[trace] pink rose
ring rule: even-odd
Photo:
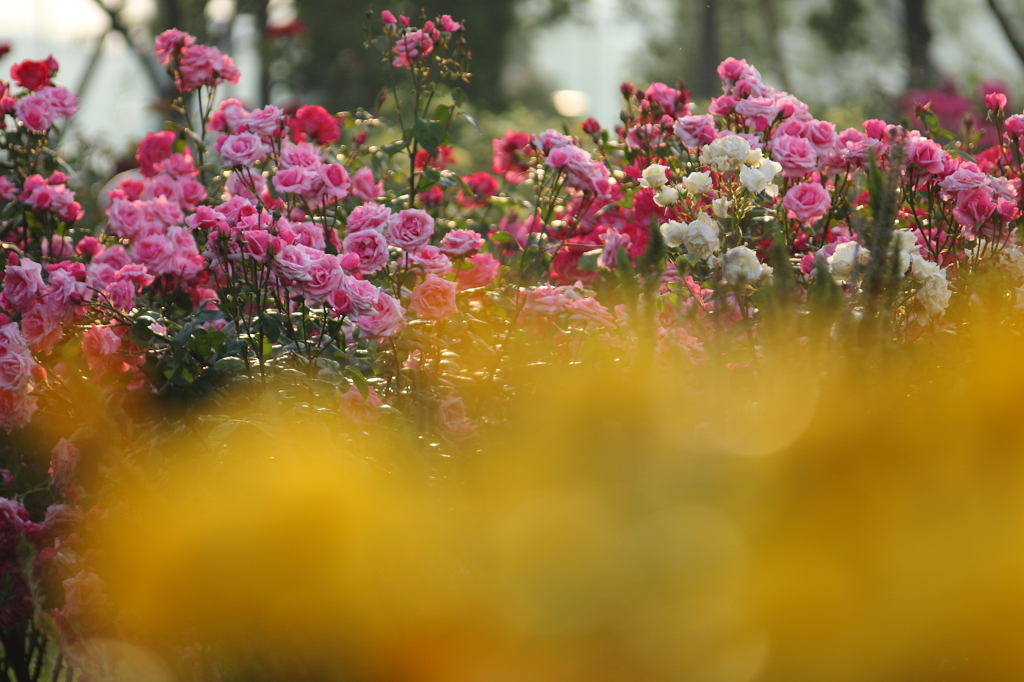
[[[110,607],[109,600],[106,594],[106,583],[93,573],[81,570],[74,577],[67,579],[62,582],[65,594],[65,605],[62,612],[75,628],[88,633],[98,628],[107,619]]]
[[[356,172],[352,178],[352,193],[364,201],[371,202],[376,201],[383,193],[383,183],[375,183],[372,171],[369,167],[363,167]]]
[[[939,144],[930,139],[921,137],[907,139],[907,160],[929,173],[940,176],[945,167],[945,158],[949,155]]]
[[[468,269],[461,269],[456,273],[459,290],[488,286],[496,277],[501,263],[490,253],[481,253],[466,259],[465,263],[474,266]]]
[[[317,177],[316,172],[307,168],[299,166],[295,166],[284,170],[280,170],[273,178],[273,185],[278,192],[283,194],[290,193],[303,195],[307,194],[313,189],[314,181]]]
[[[284,147],[278,159],[278,163],[280,170],[298,167],[317,169],[322,165],[323,161],[321,153],[315,147],[308,143],[303,142],[298,144],[289,144]]]
[[[308,273],[308,278],[301,283],[300,288],[310,302],[316,303],[326,300],[329,294],[340,287],[344,274],[337,256],[329,254],[325,254],[311,261]]]
[[[399,301],[385,293],[379,292],[371,312],[375,314],[360,314],[355,321],[356,325],[361,331],[370,336],[381,338],[389,337],[397,333],[405,324],[404,313]]]
[[[648,87],[644,94],[645,98],[658,104],[663,109],[665,113],[674,118],[689,113],[688,96],[681,91],[673,88],[663,83],[654,82]]]
[[[434,232],[434,219],[425,211],[417,209],[406,209],[390,217],[388,221],[388,240],[392,245],[397,246],[407,251],[416,251],[428,243]]]
[[[803,224],[808,225],[823,217],[831,207],[831,201],[829,193],[820,183],[812,182],[805,182],[792,187],[786,194],[783,200],[783,207],[787,209],[789,217],[797,219]]]
[[[445,437],[456,442],[468,439],[475,434],[476,426],[467,418],[464,404],[461,398],[454,396],[448,396],[440,402],[437,412],[438,422]]]
[[[105,287],[100,298],[103,301],[114,308],[126,313],[131,311],[134,307],[136,291],[133,283],[127,279],[119,279],[112,282]]]
[[[346,275],[341,282],[340,289],[345,292],[348,298],[352,309],[358,314],[369,314],[373,311],[373,307],[377,300],[379,291],[371,282]]]
[[[90,369],[98,375],[107,372],[118,373],[124,370],[125,365],[119,353],[122,342],[120,337],[109,327],[99,327],[94,325],[82,334],[82,351]]]
[[[182,92],[189,92],[203,85],[214,87],[223,82],[237,84],[240,77],[240,73],[230,57],[221,53],[217,48],[199,44],[186,47],[182,49],[179,61],[180,79],[177,85]]]
[[[441,251],[446,255],[452,258],[474,255],[479,252],[485,241],[475,231],[466,229],[456,229],[449,232],[445,235],[441,242]]]
[[[260,263],[265,263],[272,237],[270,233],[260,230],[249,230],[241,233],[242,245],[242,252],[256,261]]]
[[[835,145],[838,138],[834,124],[826,121],[812,120],[807,123],[805,136],[820,154],[827,154]]]
[[[328,294],[325,303],[325,307],[329,307],[331,316],[337,318],[349,313],[352,308],[352,304],[347,292],[342,289],[336,289]]]
[[[22,312],[29,310],[35,303],[38,295],[45,285],[41,276],[42,266],[28,258],[20,258],[20,265],[8,265],[4,274],[4,287],[3,294],[10,305]]]
[[[138,201],[130,201],[123,199],[114,199],[105,210],[111,230],[117,236],[131,240],[138,234],[146,219],[146,206],[144,202]]]
[[[0,176],[0,200],[8,201],[15,198],[18,192],[17,185],[12,182],[8,176]]]
[[[238,100],[232,98],[222,101],[218,109],[211,117],[208,127],[209,131],[226,132],[231,135],[248,130],[249,113]]]
[[[240,166],[250,168],[256,163],[263,159],[267,152],[267,147],[259,136],[253,133],[245,132],[228,136],[220,147],[219,151],[225,166]]]
[[[779,116],[779,109],[771,97],[750,97],[737,103],[735,111],[745,117],[745,125],[752,127],[759,131],[764,131]]]
[[[389,260],[388,242],[377,230],[361,230],[346,236],[342,244],[342,250],[346,253],[353,253],[359,256],[358,271],[362,273],[373,273],[383,267]]]
[[[351,386],[347,392],[340,397],[339,411],[354,423],[363,425],[375,422],[381,416],[375,409],[383,404],[374,387],[369,387],[367,399],[363,399],[362,395],[355,386]]]
[[[614,327],[614,320],[607,308],[591,297],[586,297],[566,303],[565,309],[570,313],[570,321],[580,323],[585,327],[597,328]]]
[[[430,54],[433,50],[433,39],[422,30],[415,30],[402,36],[395,44],[394,49],[396,56],[392,64],[397,67],[411,67],[411,61]]]
[[[29,129],[35,132],[43,133],[49,130],[57,116],[49,101],[40,94],[36,93],[22,98],[17,104],[17,114],[20,121]]]
[[[135,261],[145,266],[148,271],[156,275],[162,275],[173,271],[172,264],[176,246],[165,235],[157,234],[151,234],[136,241],[132,246],[132,256]]]
[[[456,304],[456,283],[445,280],[429,273],[423,281],[417,285],[410,296],[410,309],[418,316],[425,319],[442,320],[458,312]]]
[[[432,245],[429,245],[414,253],[406,253],[405,258],[404,267],[409,267],[417,265],[423,268],[424,272],[428,274],[441,275],[449,271],[452,266],[451,260],[439,248]]]
[[[32,371],[36,364],[28,350],[17,353],[6,353],[0,357],[0,388],[11,393],[22,393],[29,383],[32,377]]]
[[[284,245],[274,256],[274,265],[275,269],[281,277],[292,282],[308,281],[312,260],[304,247],[293,245]]]
[[[983,187],[978,187],[960,192],[957,196],[956,207],[953,214],[958,223],[967,227],[977,226],[985,222],[993,213],[996,209],[996,205],[987,189]]]
[[[797,178],[807,176],[815,170],[817,165],[817,153],[813,145],[805,138],[786,135],[781,135],[773,139],[770,146],[773,159],[783,166],[782,175],[788,178]]]
[[[56,116],[64,118],[70,118],[79,111],[78,105],[78,98],[72,93],[64,88],[60,87],[48,86],[39,91],[39,94],[46,99]]]
[[[57,490],[65,490],[73,481],[76,468],[81,456],[79,449],[71,442],[62,437],[53,449],[48,472]]]
[[[354,208],[348,219],[347,230],[348,234],[366,230],[376,230],[382,234],[393,212],[387,207],[371,202]]]
[[[163,32],[155,39],[154,52],[157,57],[158,62],[162,65],[168,65],[173,58],[177,56],[182,48],[195,44],[195,37],[177,29],[172,28]]]
[[[165,130],[155,133],[148,133],[140,143],[136,153],[136,159],[139,165],[140,172],[147,177],[154,177],[158,172],[157,165],[171,156],[173,146],[176,136],[174,131]]]
[[[17,323],[8,323],[0,327],[0,353],[21,353],[28,350],[28,345],[21,333],[20,329]]]
[[[284,115],[283,110],[278,107],[272,105],[268,105],[262,109],[255,110],[249,114],[247,126],[250,131],[260,135],[265,138],[275,138],[279,136],[282,130],[282,122]]]
[[[37,398],[33,396],[13,394],[0,390],[0,425],[9,435],[15,428],[20,428],[29,423],[37,408]]]
[[[330,198],[334,202],[343,200],[348,196],[351,185],[351,181],[347,170],[340,164],[327,164],[320,167],[318,172],[323,184],[325,196]]]

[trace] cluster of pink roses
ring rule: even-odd
[[[79,110],[77,97],[65,88],[52,84],[52,77],[57,73],[58,65],[51,55],[46,61],[37,61],[27,60],[14,65],[10,71],[12,80],[26,90],[22,94],[15,95],[7,83],[0,81],[0,110],[5,114],[13,114],[29,130],[36,133],[47,133],[57,119],[69,119]],[[0,119],[0,125],[6,126],[5,120]]]
[[[202,86],[213,87],[225,82],[237,85],[240,77],[240,72],[230,57],[223,54],[215,47],[198,44],[193,36],[176,29],[171,29],[160,34],[156,39],[155,53],[160,64],[166,66],[172,73],[179,91],[190,92]]]

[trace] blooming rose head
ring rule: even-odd
[[[425,319],[440,320],[445,319],[457,312],[456,299],[456,286],[455,282],[445,280],[429,273],[424,280],[415,287],[410,298],[410,308],[418,316]]]
[[[434,219],[427,212],[417,209],[406,209],[390,217],[388,221],[388,242],[407,251],[416,251],[428,243],[434,232]]]
[[[831,207],[831,201],[829,193],[819,182],[805,182],[792,187],[786,194],[783,200],[783,207],[787,209],[788,215],[806,225],[811,224],[824,216]]]

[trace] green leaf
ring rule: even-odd
[[[450,117],[452,107],[448,105],[440,104],[435,107],[433,114],[434,119],[438,121],[447,121]]]
[[[369,386],[367,381],[363,374],[353,367],[350,366],[345,368],[344,373],[350,377],[365,402],[368,398],[369,392]]]
[[[388,155],[392,155],[408,146],[408,142],[402,140],[384,146],[380,148],[382,152]]]
[[[140,348],[144,348],[148,347],[154,336],[154,332],[149,328],[152,323],[151,319],[141,318],[135,321],[129,329],[129,337],[132,343]]]
[[[245,362],[239,358],[235,357],[223,357],[214,364],[214,368],[220,371],[231,373],[238,373],[244,371],[246,366]]]
[[[585,253],[579,259],[577,266],[580,270],[591,271],[598,271],[598,259],[602,253],[602,249],[596,249]]]
[[[181,153],[185,150],[187,142],[183,139],[178,139],[173,143],[172,149],[174,153]]]
[[[438,183],[441,178],[441,174],[439,169],[432,167],[425,167],[422,172],[422,177],[426,180],[432,183]]]
[[[417,119],[413,127],[413,131],[421,147],[428,151],[432,155],[444,141],[445,135],[445,126],[441,122],[435,121],[429,121],[422,119]]]
[[[452,98],[456,106],[461,107],[465,102],[465,95],[464,91],[460,88],[456,87],[457,88],[452,88],[451,93]]]
[[[509,243],[514,241],[514,237],[510,233],[506,232],[495,232],[488,236],[490,241],[497,243]]]

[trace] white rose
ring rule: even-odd
[[[666,184],[668,180],[667,175],[668,167],[658,164],[652,164],[645,169],[642,173],[642,177],[640,181],[641,185],[648,188],[657,189]]]
[[[665,186],[658,191],[655,195],[654,200],[657,205],[664,207],[670,206],[676,203],[679,199],[679,192],[674,188],[669,186]]]
[[[926,280],[930,276],[941,273],[945,276],[943,271],[939,265],[925,259],[917,254],[911,254],[911,268],[910,273],[911,277],[917,281],[922,282]]]
[[[687,192],[692,195],[699,195],[711,188],[711,172],[692,172],[684,180]]]
[[[864,265],[870,260],[870,253],[856,242],[845,242],[838,245],[832,255],[828,257],[827,262],[835,279],[841,282],[849,280],[856,264]]]
[[[737,286],[756,282],[761,278],[762,267],[754,251],[744,246],[739,246],[726,251],[723,257],[723,273],[726,280],[730,285]]]
[[[745,166],[741,168],[739,176],[742,185],[749,191],[755,194],[764,191],[768,191],[769,187],[775,187],[772,181],[777,173],[781,170],[781,165],[774,161],[766,160],[757,167]]]
[[[919,324],[925,324],[931,319],[942,316],[949,304],[951,294],[944,270],[934,273],[924,279],[921,286],[914,296],[924,306],[924,312],[916,318]]]
[[[725,219],[728,215],[728,209],[732,206],[732,201],[724,197],[719,197],[712,202],[712,210],[715,216],[721,219]]]
[[[746,165],[756,167],[760,166],[764,160],[763,151],[759,148],[752,148],[749,153],[745,162]]]
[[[687,252],[699,258],[707,258],[719,250],[719,233],[718,224],[705,213],[701,213],[695,220],[685,225],[682,236]]]
[[[668,221],[660,226],[660,230],[663,238],[667,246],[671,248],[676,248],[683,244],[683,234],[687,224],[676,221]]]
[[[896,245],[896,248],[902,251],[906,251],[919,252],[920,247],[917,243],[917,237],[911,230],[895,230],[893,233],[893,239]]]
[[[744,164],[750,153],[750,145],[745,139],[736,135],[728,135],[715,140],[701,149],[700,163],[707,165],[720,172],[725,172]]]
[[[1015,281],[1019,281],[1024,279],[1024,253],[1018,247],[1008,247],[999,253],[998,260],[999,266],[1007,270]]]

